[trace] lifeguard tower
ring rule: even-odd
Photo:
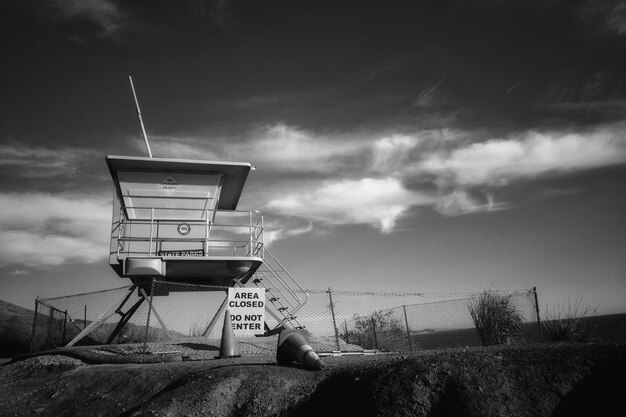
[[[268,312],[276,321],[279,327],[301,327],[294,315],[308,299],[308,295],[263,244],[263,214],[257,211],[242,211],[237,208],[248,174],[253,168],[250,163],[190,160],[119,156],[107,156],[106,161],[114,183],[113,215],[109,261],[111,266],[120,277],[129,279],[145,294],[152,280],[165,282],[227,287],[253,285],[266,289]],[[206,290],[206,287],[182,286],[167,286],[167,291],[155,292],[155,296],[165,296],[171,291]],[[223,310],[225,302],[216,313],[216,318]]]
[[[304,290],[263,244],[263,217],[260,212],[236,210],[250,170],[254,169],[250,163],[159,158],[153,158],[143,123],[132,79],[129,75],[138,116],[149,157],[105,156],[114,185],[113,214],[110,241],[109,264],[120,277],[130,279],[132,283],[131,290],[118,306],[114,306],[78,334],[67,346],[72,345],[117,313],[121,318],[109,338],[109,344],[149,296],[165,296],[174,291],[210,291],[213,285],[218,291],[224,287],[253,285],[266,290],[265,310],[277,323],[272,329],[266,324],[266,333],[274,333],[283,328],[302,328],[294,315],[309,299]],[[227,301],[226,297],[203,334],[209,333],[217,318],[224,311]],[[121,311],[135,288],[140,298],[127,311]],[[151,285],[156,281],[181,285]],[[163,328],[165,328],[157,313],[153,311]]]
[[[266,290],[266,312],[277,322],[271,327],[266,323],[265,334],[272,334],[284,328],[301,328],[295,314],[308,300],[307,293],[263,244],[263,216],[261,212],[236,210],[249,172],[254,168],[248,163],[119,156],[107,156],[106,161],[114,184],[113,211],[110,241],[109,264],[120,277],[130,279],[132,286],[128,296],[88,326],[67,345],[71,346],[101,324],[117,314],[121,317],[107,340],[110,344],[148,296],[167,296],[170,292],[185,291],[211,291],[236,286],[257,286]],[[218,317],[226,309],[226,297],[203,334],[209,334]],[[135,288],[140,298],[124,312],[123,308]],[[179,284],[185,285],[152,285],[153,282]],[[153,311],[164,329],[157,312]]]

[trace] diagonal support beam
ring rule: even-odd
[[[122,329],[134,314],[136,311],[145,300],[142,296],[131,308],[124,313],[122,313],[119,309],[115,312],[121,315],[121,317],[118,323],[113,331],[110,335],[106,343],[107,344],[111,344],[115,338]]]
[[[89,334],[98,327],[105,322],[111,317],[116,314],[119,309],[125,304],[132,293],[136,287],[136,284],[130,287],[127,295],[125,295],[123,299],[119,305],[113,305],[109,310],[104,313],[91,323],[82,331],[69,342],[65,347],[70,347]]]
[[[167,330],[167,329],[163,321],[158,314],[155,308],[154,304],[153,303],[150,307],[153,314],[154,314],[163,330]],[[142,295],[144,299],[148,299],[148,295],[147,294],[143,288],[140,288],[140,292]]]

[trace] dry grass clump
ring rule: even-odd
[[[559,341],[580,342],[588,340],[591,335],[591,330],[587,325],[587,319],[596,313],[597,309],[582,305],[582,297],[579,297],[572,303],[570,298],[566,307],[559,304],[547,312],[543,323],[543,327],[547,333],[548,340],[553,341]]]
[[[512,302],[512,295],[502,295],[490,290],[484,291],[478,295],[468,303],[469,311],[483,346],[509,344],[519,338],[521,330],[522,318]]]

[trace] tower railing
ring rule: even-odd
[[[303,326],[298,322],[296,314],[306,303],[309,297],[305,290],[267,248],[263,246],[261,250],[264,255],[264,261],[255,274],[252,282],[259,287],[266,289],[268,302],[273,306],[274,312],[274,318],[278,321],[278,325],[285,327],[302,328]]]
[[[193,257],[216,256],[227,257],[248,256],[252,253],[256,256],[263,257],[263,216],[259,211],[217,210],[190,208],[175,208],[126,206],[120,209],[119,222],[117,229],[117,257],[122,258],[130,256],[143,257]],[[134,214],[133,218],[128,216],[129,212]]]

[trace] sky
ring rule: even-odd
[[[601,314],[626,312],[626,26],[626,0],[541,0],[373,1],[363,0],[0,0],[2,62],[0,87],[0,299],[32,308],[35,297],[61,296],[127,285],[107,266],[108,241],[112,212],[112,182],[105,163],[105,155],[147,156],[128,80],[132,75],[154,157],[251,162],[257,169],[250,174],[239,208],[264,211],[268,246],[304,288],[358,291],[456,292],[537,288],[541,308],[565,307],[578,298]]]

